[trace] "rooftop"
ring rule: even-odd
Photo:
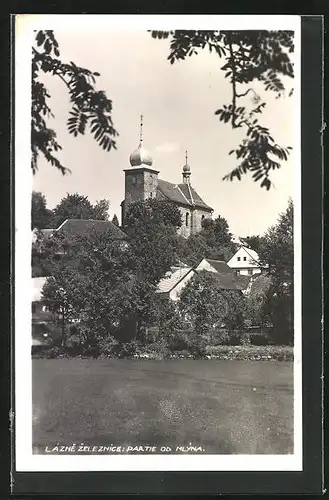
[[[182,205],[191,206],[195,206],[211,212],[213,209],[207,205],[193,188],[188,184],[183,183],[179,184],[175,184],[159,179],[158,182],[158,189],[164,197],[169,199],[174,202]]]
[[[228,290],[233,290],[237,291],[241,289],[236,285],[235,281],[235,277],[233,273],[229,274],[217,272],[216,273],[209,271],[197,271],[200,272],[204,272],[212,276],[216,280],[220,287],[220,288]]]
[[[166,276],[160,280],[159,285],[158,283],[157,293],[168,293],[188,274],[192,271],[192,267],[185,267],[183,268],[173,268],[173,270],[168,272]]]
[[[100,234],[108,231],[112,234],[115,239],[120,240],[126,240],[127,236],[121,229],[110,221],[96,220],[88,219],[66,219],[55,231],[60,232],[70,235],[87,235],[93,233]]]

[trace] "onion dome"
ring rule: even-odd
[[[153,159],[151,155],[143,146],[143,115],[141,115],[140,130],[140,143],[138,147],[130,156],[130,162],[131,166],[139,166],[144,165],[151,166],[153,162]]]
[[[190,165],[186,163],[183,167],[183,172],[189,173],[191,170]]]
[[[190,182],[191,168],[189,164],[188,163],[188,154],[186,150],[185,155],[185,160],[186,158],[185,164],[183,167],[183,182],[189,184]]]
[[[143,148],[142,141],[141,142],[138,147],[130,156],[130,162],[131,166],[139,166],[143,164],[146,165],[151,166],[153,162],[153,159],[149,152]]]

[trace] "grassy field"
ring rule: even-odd
[[[228,454],[280,454],[293,453],[293,366],[292,362],[186,360],[152,361],[135,360],[48,359],[33,359],[33,444],[35,453],[44,453],[46,445],[51,450],[57,443],[68,446],[81,443],[92,446],[129,445],[170,446],[174,452],[176,445],[190,445],[201,446],[205,453]]]

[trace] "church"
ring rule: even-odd
[[[152,198],[159,200],[167,200],[172,202],[177,206],[180,211],[182,219],[182,225],[178,230],[178,234],[186,238],[198,232],[202,229],[202,219],[212,217],[213,209],[205,203],[191,184],[191,170],[188,160],[186,151],[186,162],[182,169],[182,183],[176,184],[160,179],[159,174],[160,172],[153,167],[153,159],[149,152],[143,147],[143,116],[141,116],[140,135],[140,142],[138,147],[130,156],[130,168],[125,169],[125,197],[121,204],[121,209],[122,223],[124,224],[125,215],[132,203],[141,200],[146,200]]]

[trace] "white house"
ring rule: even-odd
[[[171,270],[166,273],[165,277],[161,279],[158,285],[157,293],[161,294],[166,297],[170,298],[171,300],[175,301],[179,300],[179,296],[182,290],[186,285],[190,279],[194,276],[195,270],[191,267],[172,267]]]
[[[261,274],[262,268],[259,262],[259,257],[257,253],[253,250],[242,245],[235,254],[226,264],[232,269],[239,275],[247,275],[252,276],[256,274]]]
[[[170,271],[167,272],[165,277],[161,279],[158,285],[157,293],[158,293],[165,297],[175,301],[179,300],[181,292],[193,276],[202,271],[210,272],[214,273],[217,280],[221,288],[231,290],[239,291],[241,289],[237,283],[234,271],[223,261],[221,261],[210,259],[203,259],[195,268],[189,267],[183,265],[179,267],[172,267]]]

